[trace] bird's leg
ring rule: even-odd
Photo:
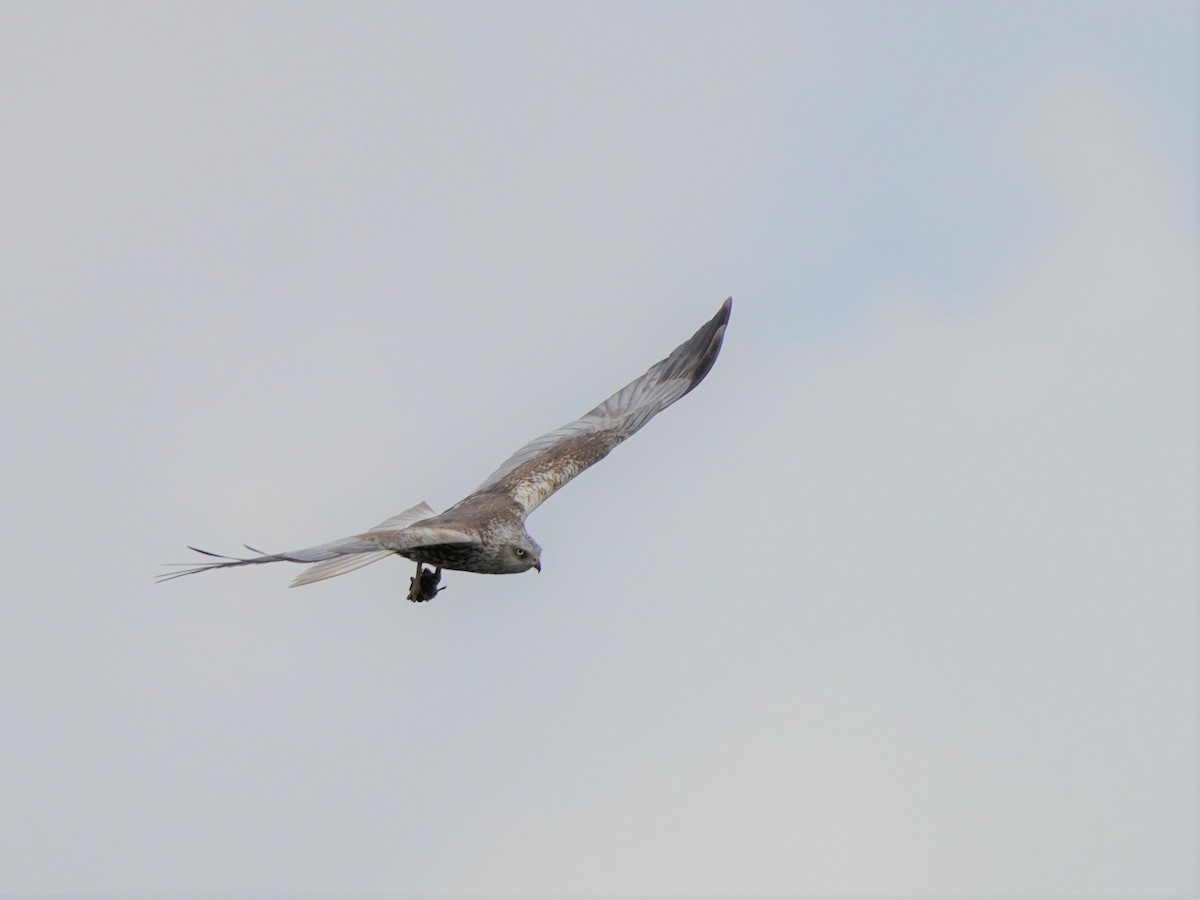
[[[425,602],[425,598],[423,589],[424,575],[428,573],[423,567],[418,561],[416,568],[416,574],[410,580],[410,587],[406,598],[411,602]]]
[[[406,598],[411,602],[418,602],[420,599],[420,578],[423,566],[418,562],[416,566],[416,574],[410,580],[410,587]]]
[[[439,587],[442,569],[438,567],[433,571],[423,568],[422,564],[418,562],[415,576],[410,579],[410,586],[407,599],[412,602],[424,602],[433,599],[445,586]]]

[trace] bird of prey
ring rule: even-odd
[[[518,450],[470,495],[439,515],[425,501],[360,534],[301,550],[271,554],[246,547],[258,556],[246,558],[224,556],[192,547],[188,548],[217,560],[199,565],[173,564],[192,567],[159,576],[160,582],[208,570],[283,561],[312,564],[291,583],[293,587],[340,575],[395,554],[416,562],[416,575],[411,579],[408,599],[417,603],[429,600],[445,587],[439,586],[443,569],[490,574],[520,573],[532,569],[541,570],[541,548],[525,530],[526,517],[552,494],[646,424],[654,416],[695,388],[711,369],[720,350],[733,303],[731,297],[724,302],[714,317],[663,360],[580,418],[535,439]]]

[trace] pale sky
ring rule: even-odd
[[[3,3],[0,7],[0,369],[5,375],[3,623],[0,644],[0,896],[719,896],[892,897],[1195,896],[1197,877],[1197,5],[1141,2],[499,4]],[[684,341],[732,293],[735,307],[722,354],[705,383],[535,512],[527,527],[544,548],[542,574],[496,577],[450,572],[436,602],[406,603],[410,563],[398,559],[292,591],[295,565],[264,566],[153,585],[161,563],[187,559],[185,547],[292,549],[356,533],[422,500],[444,510],[528,439],[580,415]]]

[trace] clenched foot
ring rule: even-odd
[[[424,602],[433,599],[440,591],[444,590],[445,586],[439,587],[442,569],[438,567],[432,571],[424,568],[418,563],[416,575],[410,579],[410,587],[406,598],[412,602]]]

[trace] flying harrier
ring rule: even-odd
[[[726,300],[714,317],[661,362],[577,420],[543,435],[523,446],[471,494],[439,516],[425,501],[359,535],[300,550],[270,555],[247,546],[259,556],[248,558],[227,557],[192,547],[188,548],[218,560],[160,576],[161,581],[209,570],[280,561],[313,563],[291,583],[295,587],[340,575],[395,554],[417,562],[416,575],[411,579],[408,600],[421,603],[437,595],[443,568],[487,574],[517,573],[541,568],[541,548],[524,529],[527,516],[557,490],[644,426],[650,419],[693,389],[708,373],[719,354],[733,299]]]

